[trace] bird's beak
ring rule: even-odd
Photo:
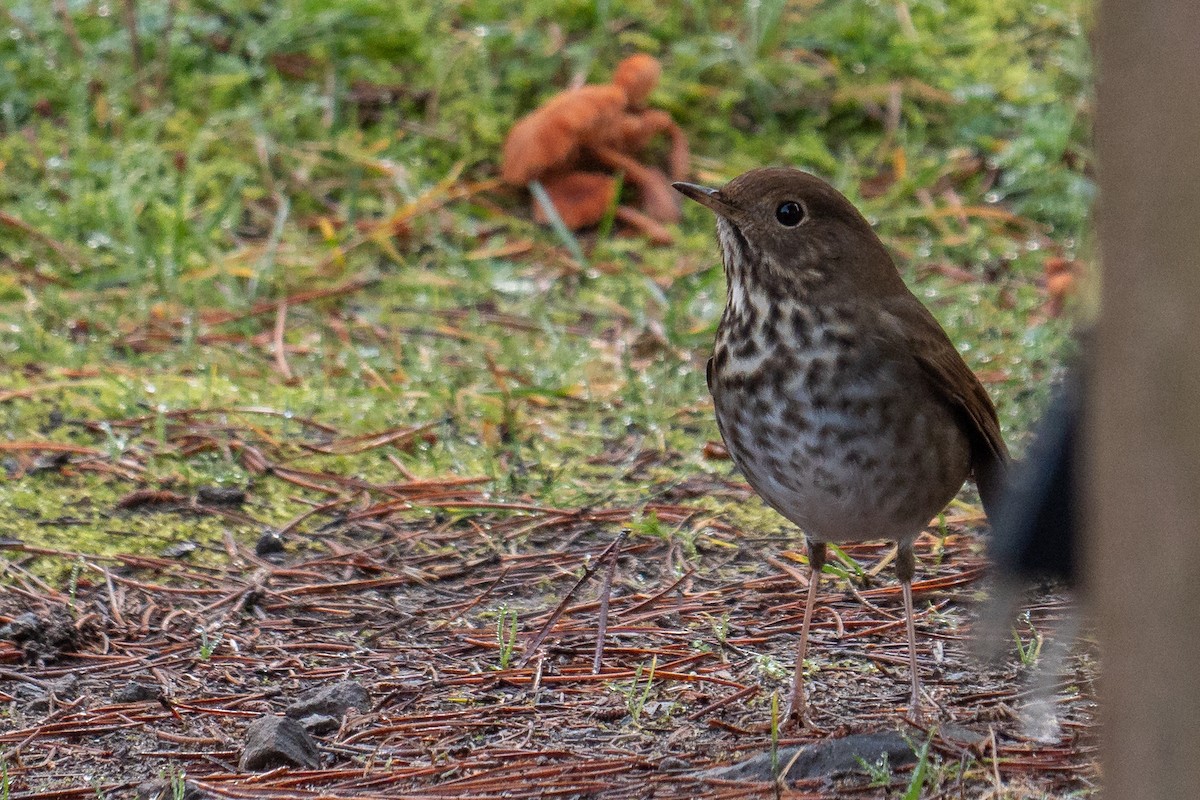
[[[707,207],[720,216],[728,218],[736,216],[736,210],[724,200],[719,190],[695,184],[684,182],[676,182],[671,185],[683,195]]]

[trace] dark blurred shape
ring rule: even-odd
[[[1036,427],[1035,436],[1023,460],[1010,469],[1008,484],[992,521],[992,534],[988,548],[992,571],[988,581],[989,595],[976,626],[977,647],[982,657],[992,661],[1009,652],[1012,645],[1015,616],[1030,585],[1048,579],[1074,588],[1080,575],[1081,526],[1079,519],[1080,438],[1082,425],[1083,372],[1076,364],[1056,389],[1048,409]],[[1043,742],[1058,742],[1061,732],[1054,705],[1054,688],[1067,663],[1076,628],[1075,614],[1071,612],[1053,624],[1033,678],[1028,701],[1020,711],[1025,735]]]
[[[1039,579],[1050,578],[1073,583],[1078,573],[1078,448],[1081,423],[1081,378],[1079,369],[1072,369],[1057,390],[1045,414],[1037,426],[1034,439],[1024,459],[1010,471],[1010,485],[1004,493],[992,526],[989,554],[996,576],[1003,581],[1024,585]]]

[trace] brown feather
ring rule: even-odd
[[[971,444],[971,464],[985,509],[991,515],[1003,488],[1009,456],[1001,431],[996,409],[986,390],[962,358],[950,339],[926,307],[906,291],[886,305],[888,311],[897,317],[900,323],[898,327],[907,339],[907,348],[929,379],[930,386],[954,408]]]

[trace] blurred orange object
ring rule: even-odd
[[[1068,298],[1074,293],[1083,266],[1078,261],[1056,256],[1047,259],[1044,264],[1044,273],[1047,298],[1045,305],[1046,314],[1055,318],[1063,312]]]
[[[541,182],[562,221],[573,230],[597,224],[616,200],[616,172],[637,191],[639,208],[617,206],[617,218],[636,228],[655,242],[668,243],[672,237],[661,223],[679,220],[678,196],[670,189],[671,181],[686,178],[690,151],[685,134],[665,111],[645,108],[646,99],[659,82],[662,66],[650,55],[640,54],[626,58],[617,66],[612,84],[584,86],[558,93],[514,125],[504,144],[500,177],[512,186],[524,186],[535,180]],[[670,137],[670,147],[665,170],[642,163],[639,158],[658,134]],[[534,203],[534,218],[545,223],[546,213]]]

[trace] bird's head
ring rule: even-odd
[[[679,192],[715,212],[727,278],[732,286],[738,282],[760,286],[772,293],[800,293],[851,291],[858,293],[881,294],[895,291],[900,278],[891,258],[870,225],[844,195],[816,176],[792,168],[762,168],[743,173],[718,190],[681,181],[673,185]]]

